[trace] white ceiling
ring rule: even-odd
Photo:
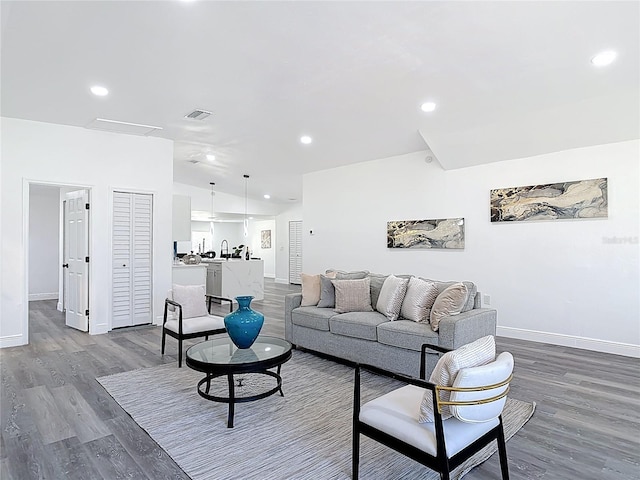
[[[482,2],[427,1],[419,2],[187,2],[168,1],[2,2],[2,116],[81,126],[100,118],[160,126],[163,130],[150,134],[175,140],[174,181],[206,188],[215,180],[217,191],[244,195],[243,173],[250,174],[250,196],[271,193],[274,203],[301,200],[302,174],[342,165],[430,149],[442,166],[448,169],[639,137],[640,33],[639,1]],[[597,69],[588,62],[595,53],[611,48],[619,52],[615,64]],[[214,113],[204,121],[187,120],[182,117],[197,107]],[[109,97],[95,98],[88,89],[97,83],[110,89]],[[438,109],[428,114],[420,111],[421,102],[435,100]],[[313,145],[302,145],[297,141],[303,133],[314,137]],[[212,165],[204,158],[207,152],[217,155]]]

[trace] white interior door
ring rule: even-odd
[[[114,192],[113,201],[113,247],[112,328],[117,328],[152,323],[152,195],[123,192]]]
[[[302,262],[302,221],[289,221],[289,284],[301,284]]]
[[[64,272],[65,293],[64,297],[65,307],[65,321],[67,326],[88,332],[88,320],[89,316],[88,303],[89,286],[88,269],[89,265],[88,242],[88,221],[89,213],[88,190],[80,190],[66,193],[65,209],[64,258],[63,268]]]

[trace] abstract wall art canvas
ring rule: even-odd
[[[501,222],[587,218],[608,217],[607,178],[585,180],[530,186],[505,188],[491,190],[490,196],[491,214],[491,222]]]
[[[454,218],[450,219],[408,220],[387,222],[387,248],[393,248],[436,249],[463,249],[465,243],[464,222],[464,218]]]
[[[261,248],[263,249],[267,249],[271,248],[271,230],[262,230],[261,233]]]

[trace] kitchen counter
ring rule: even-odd
[[[173,264],[172,273],[172,283],[182,285],[206,285],[206,264],[202,263],[195,265],[188,265],[181,263]]]
[[[256,300],[264,300],[264,260],[218,259],[214,259],[211,261],[207,261],[207,293],[233,299],[237,296],[251,295]]]

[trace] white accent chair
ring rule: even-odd
[[[360,434],[365,435],[405,455],[439,473],[442,480],[450,480],[450,472],[495,439],[497,443],[503,480],[509,478],[505,439],[501,414],[505,404],[515,361],[510,353],[504,352],[489,364],[459,370],[452,387],[442,387],[426,381],[382,371],[369,366],[357,365],[355,372],[353,423],[353,435],[352,478],[357,480],[359,467]],[[360,378],[362,367],[377,374],[399,379],[408,384],[360,406]],[[435,423],[418,423],[420,405],[426,390],[433,396]],[[443,420],[440,409],[445,404],[450,406],[453,417]],[[440,399],[440,390],[451,391],[450,400],[445,402]]]
[[[178,340],[178,367],[181,367],[182,362],[183,340],[204,337],[207,341],[209,336],[226,332],[223,316],[210,315],[211,301],[215,299],[229,302],[230,312],[233,312],[233,300],[226,298],[205,294],[202,287],[201,296],[196,294],[196,298],[189,298],[181,303],[174,301],[173,289],[169,291],[165,300],[162,333],[161,355],[165,354],[166,334]],[[202,305],[193,305],[194,302],[199,302],[198,298],[201,298]]]

